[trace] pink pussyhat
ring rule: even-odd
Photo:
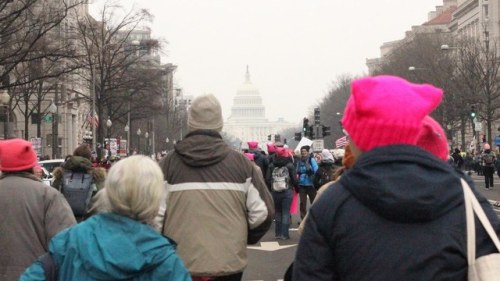
[[[442,99],[443,91],[429,84],[414,84],[395,76],[377,76],[358,79],[352,82],[351,95],[347,103],[342,120],[342,125],[355,145],[364,152],[377,147],[396,144],[404,144],[415,145],[422,126],[423,119],[437,107]]]
[[[276,151],[276,147],[274,143],[270,142],[271,143],[267,143],[267,147],[268,153],[274,153]]]
[[[256,141],[250,141],[248,142],[247,142],[249,149],[256,149],[258,146],[258,142]]]
[[[254,161],[254,154],[252,153],[244,153],[245,157],[251,161]]]
[[[447,161],[449,157],[449,148],[445,132],[438,122],[433,119],[431,116],[426,116],[423,121],[422,129],[418,137],[417,146],[428,151],[434,155],[442,160]]]

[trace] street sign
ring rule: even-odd
[[[322,139],[317,139],[312,141],[312,147],[314,152],[321,152],[324,148],[324,140]]]
[[[45,122],[50,123],[53,121],[53,116],[51,115],[47,115],[43,116],[42,120]]]
[[[480,122],[475,122],[475,131],[478,132],[482,131],[482,123]]]
[[[39,158],[40,158],[42,151],[41,152],[42,146],[42,142],[41,138],[31,138],[31,141],[33,148],[35,151],[38,157]]]

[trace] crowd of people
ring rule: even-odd
[[[175,148],[158,162],[144,156],[129,156],[106,167],[92,163],[92,153],[87,145],[80,145],[54,173],[52,188],[42,183],[36,155],[30,143],[21,139],[3,140],[0,144],[0,212],[0,280],[169,280],[224,281],[241,280],[248,262],[247,245],[256,243],[267,233],[274,221],[275,240],[290,240],[292,200],[298,195],[300,218],[300,240],[293,263],[286,272],[285,280],[466,280],[468,267],[463,185],[460,181],[465,180],[481,204],[498,237],[500,230],[500,222],[486,198],[476,191],[475,184],[467,174],[467,157],[456,151],[450,155],[445,132],[430,115],[442,100],[443,90],[427,84],[414,84],[395,76],[374,76],[355,80],[341,123],[350,141],[340,158],[327,149],[314,153],[307,144],[293,151],[281,142],[266,143],[264,151],[257,141],[248,141],[248,149],[236,152],[221,137],[223,122],[220,102],[212,95],[203,95],[193,99],[188,115],[189,132]],[[482,226],[476,223],[476,252],[479,257],[499,251]],[[492,188],[496,157],[486,143],[480,161],[487,188]]]

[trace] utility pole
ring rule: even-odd
[[[56,108],[55,113],[53,113],[52,128],[52,159],[58,159],[58,150],[59,146],[58,137],[58,108],[59,108],[58,104],[59,100],[58,101],[59,96],[58,93],[59,89],[59,85],[57,84],[56,84],[54,96],[54,104]]]

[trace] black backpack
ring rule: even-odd
[[[93,190],[93,175],[83,172],[64,171],[62,180],[61,191],[71,207],[75,216],[82,216],[86,214],[88,209],[89,204],[92,196]]]
[[[335,170],[333,166],[323,166],[318,169],[318,170],[315,175],[314,185],[316,189],[318,189],[325,184],[333,180]]]

